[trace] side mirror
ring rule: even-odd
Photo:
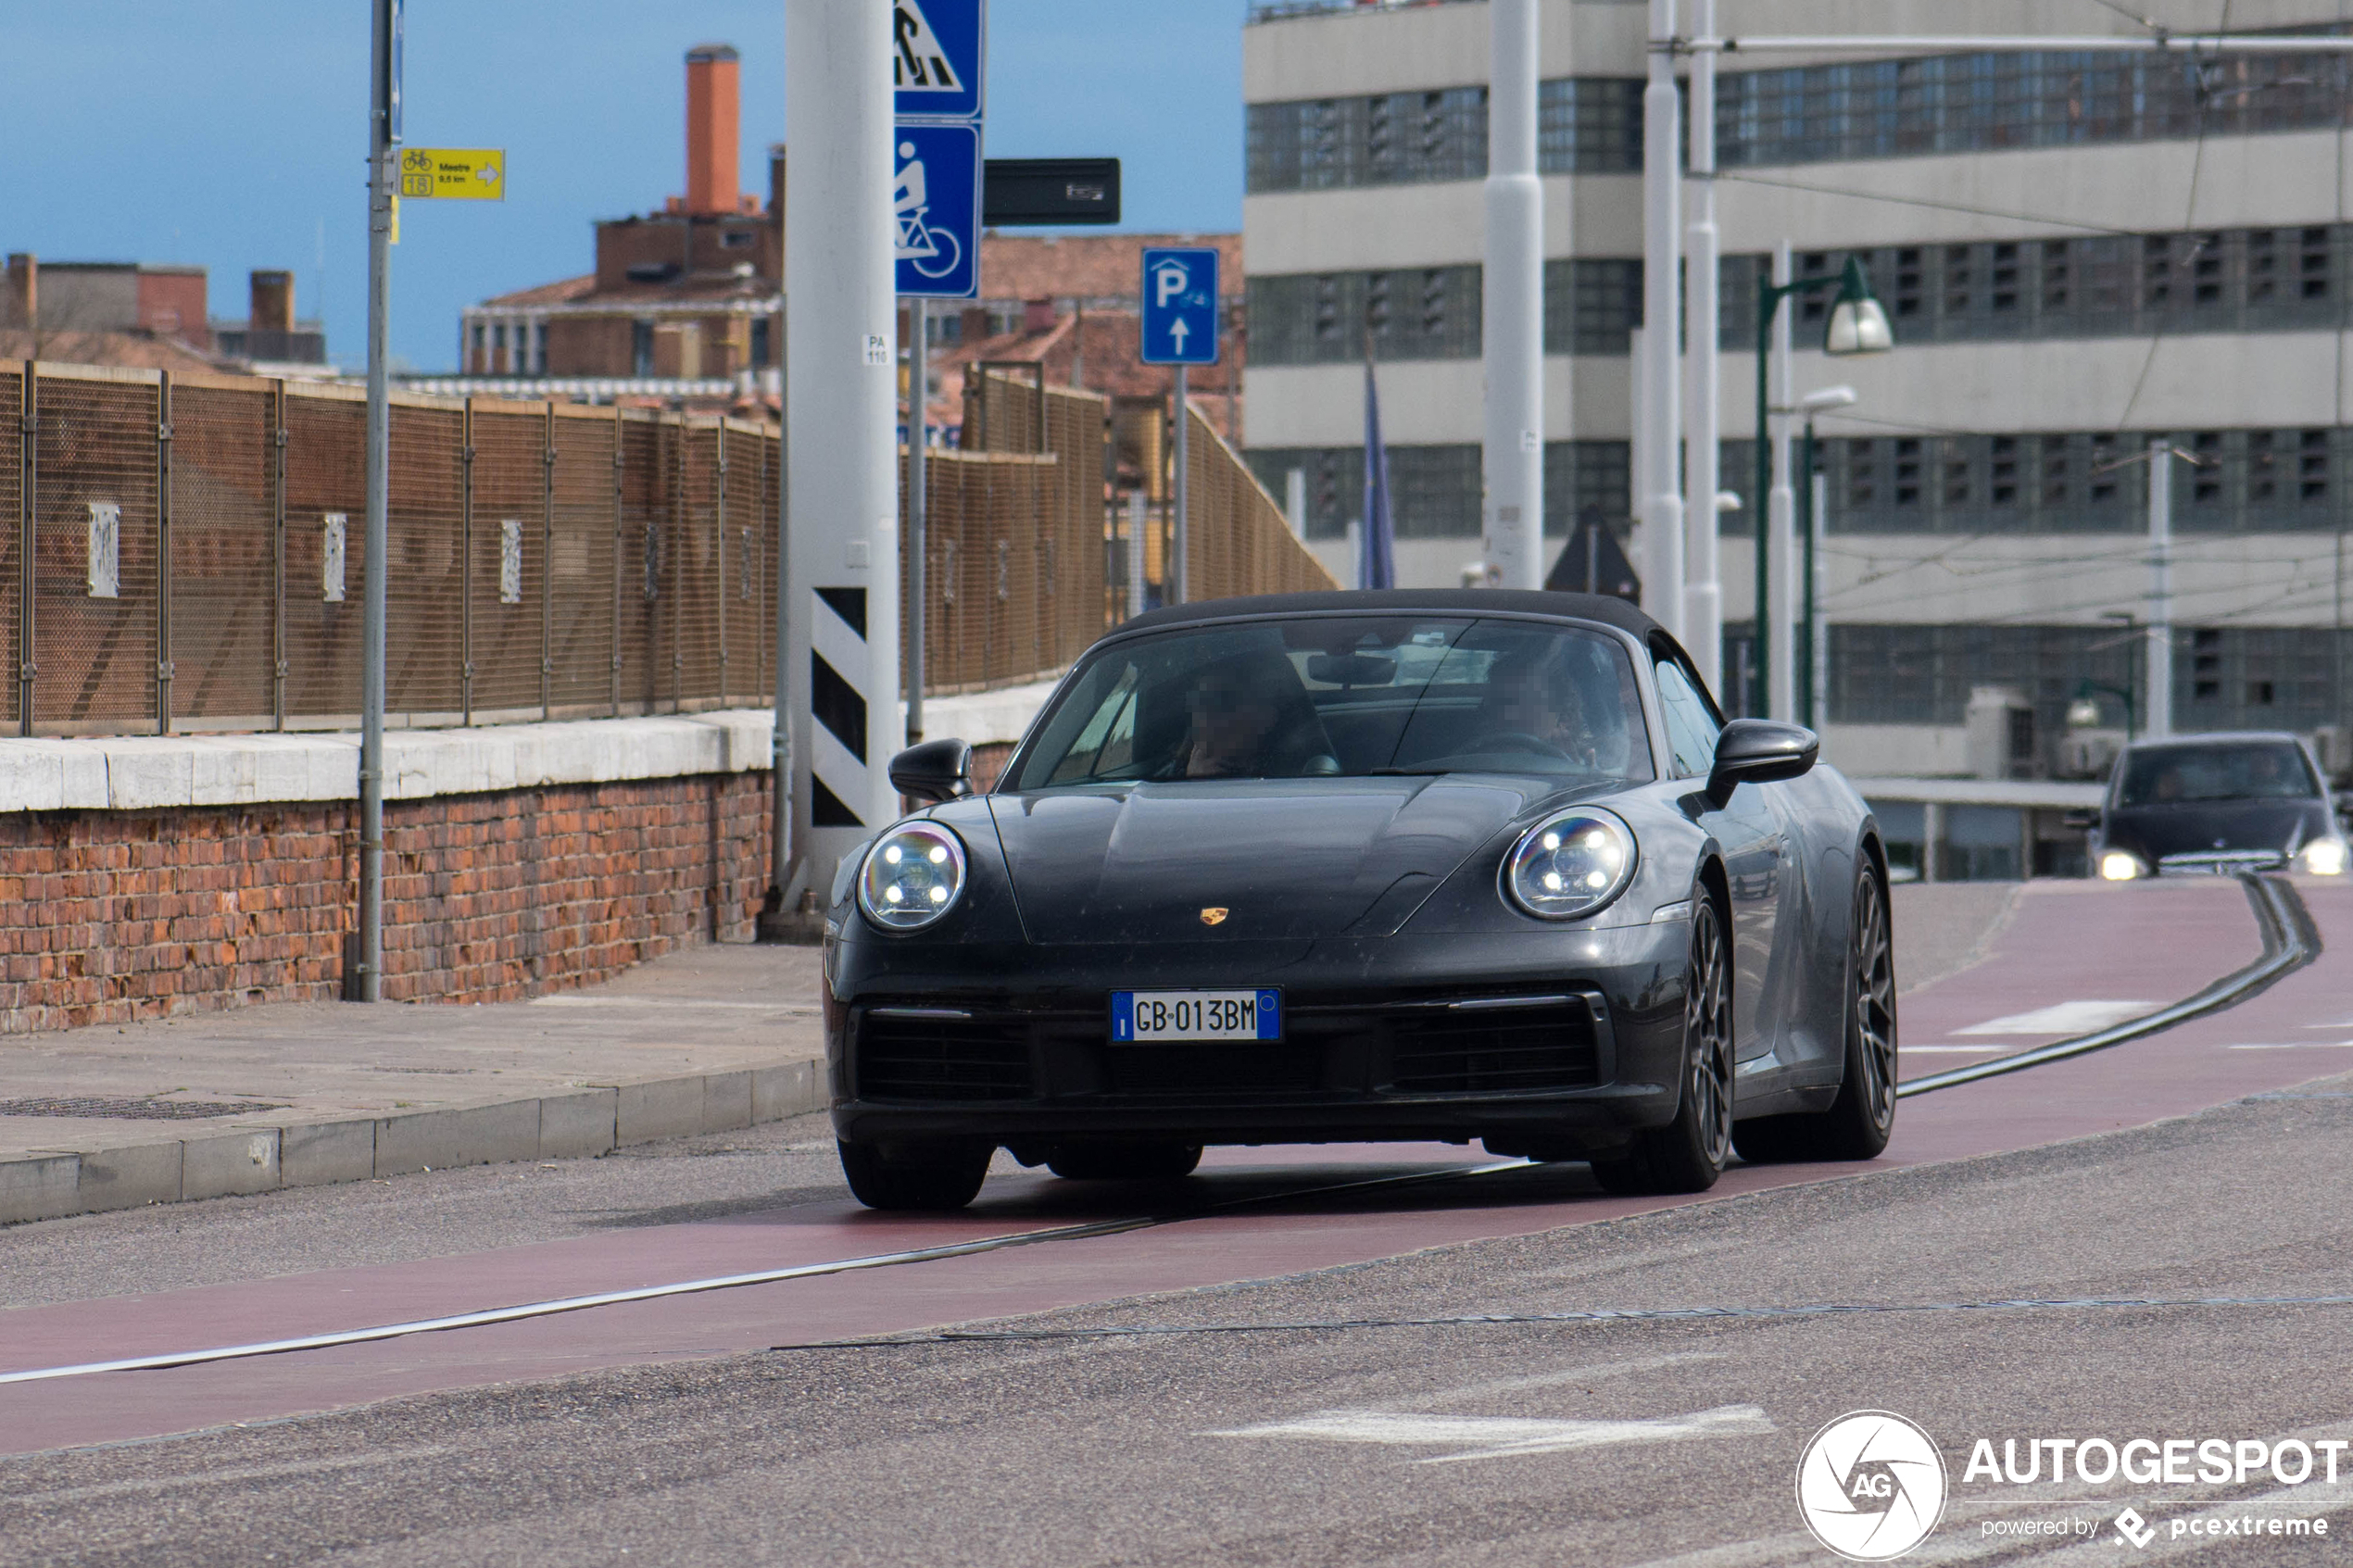
[[[2349,826],[2353,826],[2353,791],[2339,792],[2334,798],[2336,815]]]
[[[945,738],[924,742],[896,754],[887,767],[891,784],[900,794],[928,802],[942,802],[972,794],[970,779],[971,746],[960,739]]]
[[[2102,820],[2102,812],[2097,809],[2078,809],[2067,811],[2062,819],[2064,827],[2073,831],[2091,832],[2098,829]]]
[[[1738,784],[1760,784],[1797,778],[1811,770],[1818,758],[1819,741],[1815,733],[1802,726],[1769,720],[1742,719],[1729,722],[1719,735],[1707,784],[1707,796],[1720,807],[1728,802]]]

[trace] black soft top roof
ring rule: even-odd
[[[1396,614],[1403,613],[1485,614],[1525,614],[1579,619],[1612,626],[1646,640],[1661,628],[1641,609],[1614,596],[1522,590],[1453,588],[1323,591],[1200,601],[1150,611],[1115,627],[1114,634],[1239,618],[1318,613]]]

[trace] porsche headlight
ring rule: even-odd
[[[2110,881],[2131,881],[2146,874],[2145,869],[2138,858],[2127,852],[2110,850],[2101,856],[2098,868],[2100,878]]]
[[[2302,869],[2309,874],[2334,876],[2345,874],[2347,865],[2347,847],[2343,841],[2332,838],[2320,838],[2307,845],[2301,852]]]
[[[1550,818],[1523,834],[1504,863],[1501,881],[1507,899],[1525,912],[1545,920],[1571,920],[1593,913],[1616,897],[1629,882],[1636,864],[1636,844],[1631,832],[1616,815],[1592,808],[1576,808]]]
[[[955,905],[968,879],[965,848],[953,832],[933,822],[913,821],[881,834],[868,852],[859,876],[858,902],[867,919],[886,930],[911,931],[933,923]]]

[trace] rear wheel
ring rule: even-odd
[[[1740,1125],[1735,1137],[1741,1156],[1752,1161],[1847,1160],[1873,1159],[1884,1150],[1892,1134],[1897,1076],[1897,1023],[1890,914],[1886,892],[1876,869],[1867,864],[1856,887],[1847,966],[1843,1078],[1837,1097],[1825,1111],[1761,1118]]]
[[[1195,1171],[1203,1152],[1202,1146],[1158,1142],[1076,1144],[1053,1148],[1046,1162],[1056,1176],[1076,1180],[1176,1180]]]
[[[993,1146],[959,1141],[919,1141],[886,1145],[837,1142],[840,1163],[853,1196],[867,1208],[887,1210],[952,1210],[967,1206],[981,1189],[994,1150]]]
[[[1718,1178],[1732,1151],[1733,1093],[1730,969],[1720,914],[1704,890],[1694,890],[1688,973],[1682,1078],[1677,1114],[1667,1125],[1638,1132],[1628,1156],[1592,1161],[1593,1174],[1606,1191],[1624,1194],[1687,1193],[1707,1190]]]

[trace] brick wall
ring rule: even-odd
[[[0,813],[0,1034],[165,1016],[269,1001],[333,999],[342,994],[356,896],[356,804],[337,801],[259,807]],[[387,802],[384,995],[390,999],[510,1000],[593,982],[673,948],[713,940],[749,940],[767,884],[768,775],[743,771]]]

